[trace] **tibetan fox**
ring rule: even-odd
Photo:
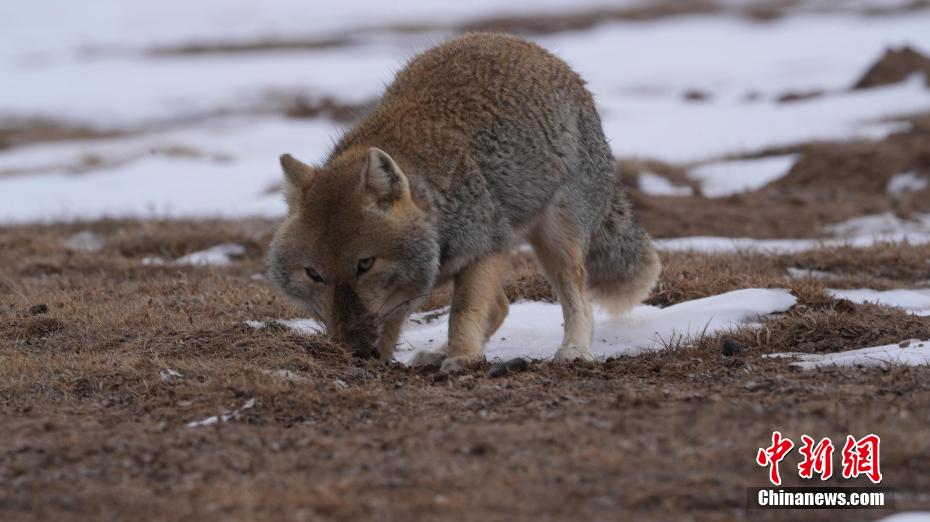
[[[414,57],[387,88],[376,109],[344,133],[323,165],[310,166],[285,153],[281,158],[289,213],[272,241],[269,257],[269,277],[281,291],[305,304],[334,340],[351,348],[356,355],[391,359],[404,321],[433,288],[451,280],[454,284],[447,344],[437,351],[417,353],[413,365],[440,365],[441,371],[454,372],[483,357],[484,346],[508,314],[508,300],[502,288],[512,248],[528,240],[562,305],[565,335],[554,361],[590,360],[593,329],[590,297],[619,314],[641,301],[651,290],[662,268],[649,236],[636,221],[629,201],[619,181],[595,104],[582,79],[566,63],[533,43],[500,34],[466,34]]]

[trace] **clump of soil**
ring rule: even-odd
[[[85,140],[107,138],[121,136],[121,132],[96,129],[84,126],[70,124],[62,122],[43,119],[30,119],[28,120],[17,120],[0,123],[0,150],[17,146],[41,142]]]
[[[362,117],[372,110],[374,106],[374,102],[358,104],[347,104],[339,102],[329,96],[318,100],[312,100],[304,96],[297,96],[285,109],[285,114],[292,118],[308,118],[325,117],[339,123],[350,123]]]
[[[292,51],[319,50],[337,48],[347,46],[354,42],[351,38],[345,36],[314,39],[263,39],[251,41],[232,41],[198,42],[186,44],[155,47],[148,50],[147,54],[160,57],[212,54],[223,54]]]
[[[699,89],[688,89],[682,95],[684,100],[690,102],[703,102],[710,101],[713,96],[709,92]]]
[[[863,89],[902,82],[914,73],[924,73],[925,81],[930,82],[930,59],[908,45],[898,49],[887,49],[882,57],[870,67],[856,83],[853,89]]]
[[[777,96],[776,101],[779,103],[787,103],[810,100],[823,96],[825,92],[821,90],[813,89],[815,90],[793,91],[787,91]]]

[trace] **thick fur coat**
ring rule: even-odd
[[[593,327],[590,296],[619,314],[645,298],[659,276],[660,264],[648,235],[638,224],[619,180],[594,102],[582,79],[564,62],[533,43],[500,34],[468,34],[420,54],[406,65],[387,89],[375,111],[354,125],[339,141],[324,164],[313,168],[287,155],[281,158],[287,181],[288,217],[275,235],[269,259],[269,274],[281,290],[305,303],[333,336],[359,353],[391,358],[404,319],[435,285],[455,281],[448,342],[440,351],[418,354],[413,364],[440,364],[444,371],[456,371],[482,356],[484,344],[505,318],[509,306],[502,290],[511,248],[529,240],[560,300],[565,315],[565,336],[555,360],[589,359]]]

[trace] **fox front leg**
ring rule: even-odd
[[[406,315],[401,315],[385,322],[382,328],[381,334],[377,343],[377,348],[381,361],[388,363],[393,360],[393,356],[402,327],[406,319]]]
[[[449,373],[457,373],[483,358],[485,345],[492,329],[496,330],[506,313],[506,309],[500,302],[502,293],[501,288],[509,263],[509,253],[505,250],[484,257],[467,266],[455,278],[449,325],[448,343],[438,351],[420,351],[410,363],[414,366],[430,366],[439,363],[441,372]]]
[[[448,373],[457,373],[484,357],[484,347],[487,340],[489,326],[494,320],[499,308],[498,298],[509,263],[509,253],[505,250],[484,257],[468,266],[456,277],[450,315],[450,322],[447,354],[441,365],[441,371]]]

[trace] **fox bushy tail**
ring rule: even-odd
[[[630,203],[622,187],[617,187],[603,220],[590,238],[586,260],[586,267],[588,274],[588,285],[594,301],[605,308],[613,315],[623,314],[646,298],[654,287],[661,271],[661,262],[650,237],[635,219]]]

